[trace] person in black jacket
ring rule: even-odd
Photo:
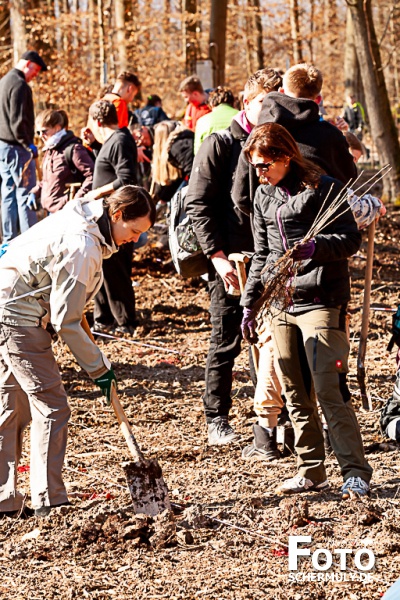
[[[242,324],[244,336],[251,341],[255,341],[253,307],[256,302],[262,303],[263,285],[274,275],[266,267],[273,264],[290,249],[298,266],[292,278],[293,296],[288,308],[273,306],[271,310],[271,328],[275,351],[291,421],[295,430],[295,446],[298,456],[298,475],[284,482],[279,491],[285,494],[325,490],[329,488],[324,465],[325,454],[322,431],[315,398],[317,396],[327,423],[332,447],[338,460],[344,480],[342,498],[368,494],[372,470],[364,456],[362,439],[346,382],[349,344],[345,329],[346,306],[350,298],[348,258],[360,248],[361,237],[350,209],[338,208],[327,225],[311,239],[304,241],[318,214],[324,211],[343,189],[341,182],[323,175],[315,165],[303,158],[292,136],[281,125],[270,123],[256,127],[244,150],[244,154],[255,169],[261,184],[257,190],[254,203],[254,228],[255,250],[242,300],[244,315]]]
[[[34,138],[34,110],[31,87],[27,84],[34,79],[41,71],[46,71],[47,67],[42,58],[35,51],[30,51],[23,54],[16,67],[10,70],[0,81],[0,166],[3,242],[14,238],[37,222],[36,212],[29,206],[28,194],[36,183],[36,175],[34,159],[38,156],[37,149],[33,142]]]
[[[212,330],[205,374],[205,391],[203,400],[210,444],[228,444],[239,438],[227,421],[231,405],[232,371],[235,359],[240,352],[242,337],[240,327],[242,312],[239,301],[239,284],[236,270],[228,259],[228,255],[233,252],[253,252],[253,242],[249,218],[234,207],[231,196],[232,181],[243,145],[257,120],[264,95],[281,84],[281,77],[274,69],[262,69],[251,76],[245,86],[244,109],[235,116],[230,127],[222,132],[213,133],[205,139],[195,157],[185,202],[185,209],[192,221],[195,232],[204,253],[209,260],[208,283],[210,298],[210,310]]]
[[[357,170],[345,138],[339,129],[330,123],[320,119],[318,104],[323,81],[322,74],[316,67],[306,64],[299,64],[290,68],[283,77],[283,93],[273,91],[264,98],[262,109],[258,121],[258,125],[272,122],[280,124],[288,130],[294,138],[302,155],[316,164],[328,175],[346,184],[357,176]],[[254,169],[242,154],[240,158],[232,194],[233,200],[238,207],[247,214],[252,213],[252,204],[258,184],[258,180]]]
[[[137,162],[136,144],[129,130],[125,127],[119,129],[116,109],[113,104],[105,100],[101,100],[91,105],[89,112],[91,119],[91,128],[96,139],[102,146],[96,158],[93,179],[93,189],[85,196],[94,199],[100,198],[110,194],[115,190],[125,185],[136,184]],[[131,277],[133,249],[133,242],[127,242],[120,247],[119,252],[103,263],[104,283],[94,300],[94,325],[97,330],[120,334],[133,334],[137,324],[135,306],[135,299]]]

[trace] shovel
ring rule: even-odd
[[[362,315],[362,321],[357,362],[357,378],[360,389],[363,409],[372,410],[372,403],[366,387],[365,376],[366,376],[365,365],[365,361],[370,314],[370,307],[371,289],[373,269],[374,247],[375,225],[375,220],[369,225],[368,232],[367,259],[365,273],[365,281],[363,302]]]
[[[163,478],[161,467],[156,459],[145,459],[137,443],[130,426],[125,413],[120,403],[116,389],[113,386],[111,397],[111,403],[130,451],[136,462],[126,462],[122,464],[126,477],[135,512],[153,516],[157,515],[167,509],[171,509],[167,486]]]
[[[114,386],[111,393],[111,403],[120,426],[120,428],[135,462],[126,462],[122,465],[125,473],[134,508],[135,513],[142,513],[151,516],[155,516],[167,509],[171,509],[167,486],[163,478],[161,467],[156,459],[145,459],[138,445],[117,394],[116,387]],[[94,340],[93,335],[88,324],[85,316],[83,314],[81,325],[93,342]]]

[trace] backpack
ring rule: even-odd
[[[67,146],[64,151],[64,155],[69,168],[74,178],[74,182],[78,183],[82,183],[85,178],[84,174],[77,168],[73,161],[73,150],[77,142],[73,141]]]
[[[186,214],[184,206],[185,200],[187,194],[188,186],[180,187],[172,198],[170,205],[169,240],[170,251],[173,263],[178,274],[185,278],[196,277],[204,274],[208,272],[208,260],[202,250],[193,227],[190,217]],[[233,139],[230,133],[225,130],[218,132],[217,138],[217,149],[219,156],[224,156],[225,160],[230,157]],[[221,148],[221,141],[225,142],[225,149]]]
[[[184,209],[184,202],[188,189],[187,185],[178,189],[171,200],[170,206],[169,239],[169,246],[173,263],[178,274],[185,278],[194,277],[205,274],[208,270],[208,261],[204,254],[198,241],[190,219]]]

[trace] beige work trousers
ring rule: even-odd
[[[278,422],[278,418],[281,412],[283,405],[281,394],[282,390],[278,377],[276,367],[274,360],[275,355],[273,342],[270,330],[270,325],[268,320],[264,320],[257,328],[258,340],[257,345],[259,352],[259,359],[256,389],[254,399],[254,409],[258,417],[258,424],[263,427],[268,428],[273,428],[277,426]]]
[[[30,481],[32,508],[61,504],[67,501],[67,495],[61,474],[67,442],[67,426],[70,415],[70,410],[61,378],[51,347],[51,338],[48,332],[40,327],[17,327],[0,324],[0,511],[12,511],[21,509],[24,497],[17,489],[18,464],[21,458],[24,431],[31,421]]]

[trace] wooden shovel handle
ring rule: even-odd
[[[241,294],[243,294],[247,280],[247,276],[245,264],[249,260],[247,256],[242,254],[236,253],[231,253],[228,258],[231,261],[235,262],[235,265],[238,275],[239,286]],[[254,344],[250,345],[254,368],[257,375],[258,374],[259,354],[258,348]]]
[[[111,395],[111,403],[119,423],[120,427],[129,449],[132,455],[136,460],[140,462],[144,462],[144,457],[140,449],[134,436],[127,418],[119,399],[115,386],[113,385]]]
[[[136,460],[140,462],[144,462],[144,457],[136,441],[125,413],[119,399],[115,385],[113,385],[111,392],[111,404],[113,408],[122,432],[131,453]],[[82,327],[93,342],[96,342],[91,331],[85,315],[83,313],[81,321],[81,325]]]

